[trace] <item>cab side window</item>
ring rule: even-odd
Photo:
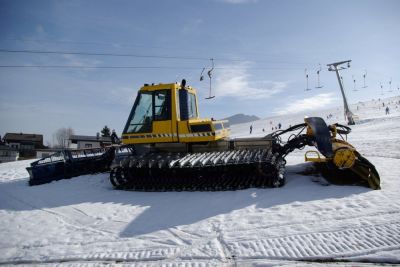
[[[153,100],[154,106],[154,113],[153,111],[154,116],[154,120],[167,120],[171,119],[171,110],[170,91],[168,90],[160,90],[158,91],[154,91],[153,97],[154,101]]]
[[[190,93],[189,92],[188,104],[189,114],[189,118],[196,118],[198,117],[197,110],[196,96],[194,94]]]

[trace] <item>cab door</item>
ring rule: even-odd
[[[158,143],[159,142],[173,142],[173,134],[171,114],[172,110],[171,109],[171,90],[157,90],[153,92],[153,124],[152,137],[156,139]]]

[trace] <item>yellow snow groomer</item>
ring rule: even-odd
[[[285,156],[295,149],[300,149],[306,146],[316,147],[318,151],[310,151],[305,154],[306,161],[315,162],[316,170],[333,183],[342,184],[361,184],[374,189],[380,189],[379,176],[374,166],[342,138],[338,140],[337,136],[347,136],[351,129],[346,126],[335,124],[328,127],[324,120],[318,117],[306,118],[304,123],[260,137],[229,139],[230,131],[228,121],[217,121],[213,119],[202,119],[199,115],[196,90],[187,86],[184,79],[181,84],[176,83],[151,85],[146,84],[140,89],[122,135],[122,145],[116,145],[101,149],[91,149],[75,151],[67,150],[32,163],[28,169],[31,185],[39,184],[89,173],[102,172],[110,169],[110,181],[116,189],[151,191],[210,190],[233,190],[254,187],[279,187],[285,184]],[[286,134],[290,136],[285,142],[281,140]]]
[[[306,118],[305,123],[262,137],[229,139],[229,121],[216,121],[212,119],[200,119],[198,108],[196,90],[187,86],[184,79],[181,84],[174,83],[170,84],[145,85],[140,89],[122,135],[122,142],[130,151],[129,155],[121,158],[113,165],[110,176],[111,183],[117,188],[123,189],[153,191],[186,190],[231,190],[252,187],[279,187],[285,184],[285,156],[294,149],[306,146],[314,146],[319,150],[306,152],[306,160],[315,162],[319,171],[333,183],[353,184],[364,184],[375,189],[379,189],[379,176],[373,165],[364,158],[347,142],[336,138],[337,134],[346,135],[350,132],[350,128],[338,124],[329,126],[320,118]],[[281,137],[287,132],[299,131],[286,142],[282,142]]]

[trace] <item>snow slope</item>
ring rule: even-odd
[[[359,103],[360,124],[354,126],[348,140],[376,166],[381,176],[382,190],[375,191],[358,186],[324,186],[298,173],[307,166],[303,158],[304,151],[297,151],[288,156],[287,173],[287,185],[278,189],[252,189],[228,192],[171,192],[159,193],[114,191],[108,180],[108,174],[88,175],[44,185],[31,187],[27,185],[28,174],[24,169],[31,161],[25,161],[0,164],[0,264],[53,265],[91,265],[186,266],[206,266],[254,265],[270,266],[279,265],[312,266],[333,263],[337,266],[360,266],[369,263],[400,263],[400,144],[400,106],[397,110],[393,104],[391,115],[385,116],[380,102]],[[271,120],[280,121],[284,127],[302,122],[303,114],[293,116],[284,116],[253,122],[254,135],[262,135],[261,127]],[[250,123],[232,126],[234,136],[247,136]],[[340,119],[341,109],[323,111],[324,116],[331,113]]]

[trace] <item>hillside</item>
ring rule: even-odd
[[[385,115],[377,100],[358,104],[359,124],[353,126],[348,141],[352,144],[375,165],[381,177],[381,191],[355,186],[324,186],[317,182],[319,178],[300,175],[301,171],[309,165],[304,162],[304,150],[294,152],[287,157],[287,183],[283,188],[214,192],[166,192],[162,193],[130,192],[113,190],[107,174],[87,175],[33,187],[27,186],[28,174],[25,169],[31,161],[25,161],[0,164],[0,236],[0,264],[10,265],[17,264],[33,265],[84,266],[131,264],[143,266],[247,266],[254,264],[265,266],[325,266],[331,262],[336,266],[365,266],[386,263],[400,263],[400,199],[398,195],[400,188],[400,107],[395,104],[400,98],[390,99],[391,115]],[[253,135],[263,135],[262,127],[281,122],[284,128],[301,122],[304,115],[334,115],[328,123],[343,122],[341,108],[337,108],[306,114],[287,115],[255,121]],[[249,122],[232,126],[233,136],[248,136]]]
[[[260,118],[254,115],[247,115],[240,113],[241,114],[236,114],[229,117],[222,119],[225,120],[229,120],[230,125],[239,124],[243,123],[252,122],[258,120],[260,120]]]

